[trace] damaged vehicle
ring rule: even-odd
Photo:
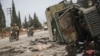
[[[86,52],[84,51],[93,50],[98,51],[100,54],[100,47],[99,49],[100,45],[99,46],[100,42],[100,1],[96,0],[77,0],[77,2],[75,3],[73,3],[73,0],[67,1],[68,0],[63,0],[63,1],[55,5],[51,6],[46,9],[46,15],[48,23],[48,28],[50,35],[51,38],[52,36],[52,39],[58,43],[64,43],[68,46],[66,48],[69,53],[69,56],[75,56],[77,52],[78,53],[82,53],[83,51],[84,55],[92,55],[93,53],[93,56],[95,55],[97,56],[97,54],[94,54],[94,52],[90,54],[86,54]],[[93,46],[89,45],[92,43]],[[88,47],[91,46],[91,48]],[[100,55],[99,53],[98,55]]]

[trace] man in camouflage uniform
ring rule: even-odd
[[[16,35],[16,39],[19,40],[19,26],[18,28],[17,24],[13,24],[11,28],[13,34],[14,32]]]
[[[28,37],[31,36],[33,36],[34,33],[33,28],[34,27],[28,27],[28,32],[27,30]]]

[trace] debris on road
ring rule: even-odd
[[[65,51],[65,45],[59,45],[49,39],[49,37],[43,37],[41,38],[37,38],[33,40],[29,40],[29,41],[18,44],[17,44],[10,46],[4,47],[1,49],[0,50],[0,56],[64,56],[68,53]]]

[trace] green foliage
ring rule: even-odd
[[[27,28],[28,26],[28,24],[26,16],[25,15],[25,19],[23,24],[23,28]]]
[[[35,29],[41,29],[42,27],[42,25],[39,21],[37,16],[34,12],[34,17],[32,17],[35,19],[32,19],[32,18],[29,14],[29,21],[27,21],[26,16],[23,24],[24,29],[25,28],[30,27],[33,27]]]
[[[34,17],[33,22],[34,29],[38,29],[42,28],[42,24],[40,23],[36,14],[37,13],[34,13]]]
[[[33,26],[33,20],[31,16],[29,14],[29,27]]]
[[[2,7],[2,6],[0,2],[0,33],[2,29],[6,27],[6,22],[4,13]]]
[[[14,6],[14,1],[12,0],[12,14],[11,21],[11,25],[15,23],[18,25],[19,25],[19,20],[16,14],[15,5]]]
[[[18,23],[19,21],[18,25],[20,29],[21,27],[21,22],[20,11],[18,14]]]

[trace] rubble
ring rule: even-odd
[[[47,49],[53,46],[52,45],[50,42],[49,38],[45,37],[46,38],[42,38],[33,40],[30,41],[29,45],[33,47],[29,48],[29,50],[30,48],[32,52],[35,51],[39,51]]]
[[[28,42],[18,44],[8,47],[1,48],[4,49],[1,51],[0,52],[0,56],[10,56],[8,55],[13,56],[65,56],[66,55],[65,46],[63,45],[59,45],[55,43],[48,39],[50,38],[46,37],[42,38],[44,37],[37,39],[28,41]],[[5,49],[9,49],[7,51],[3,51]],[[1,50],[1,49],[0,48],[0,50]],[[2,52],[3,52],[3,53],[2,54]]]
[[[36,42],[31,40],[29,44],[32,45],[36,45]]]

